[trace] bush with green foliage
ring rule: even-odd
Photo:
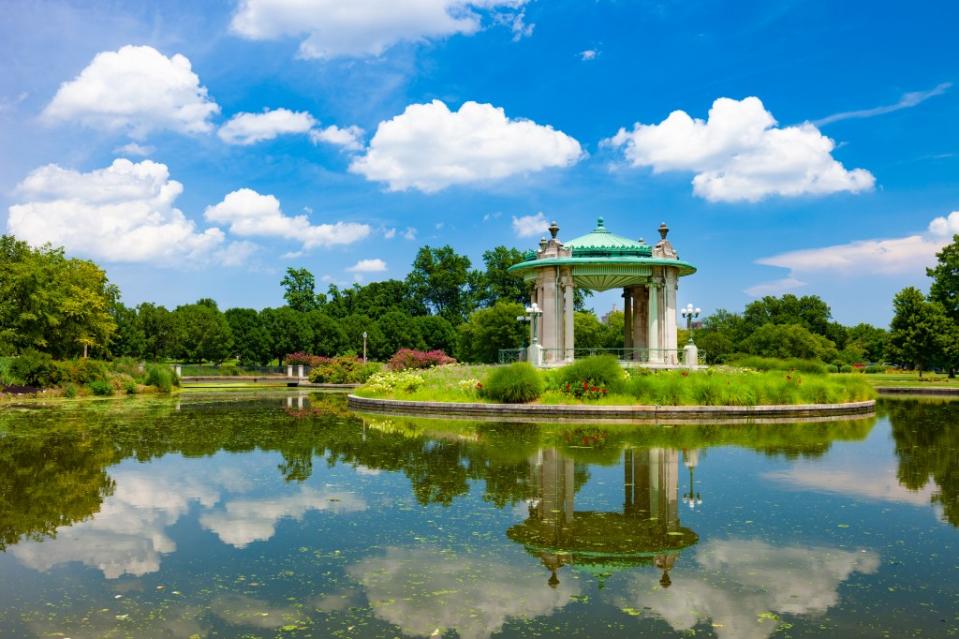
[[[365,363],[360,358],[349,356],[341,356],[318,361],[309,374],[309,381],[315,383],[338,384],[360,384],[365,383],[382,368],[380,364],[371,362]]]
[[[10,385],[15,382],[10,371],[10,367],[14,359],[13,357],[0,357],[0,386]]]
[[[148,365],[144,384],[148,386],[153,386],[163,393],[168,393],[172,391],[173,387],[179,385],[179,381],[175,373],[168,366],[162,365]]]
[[[886,366],[879,364],[872,364],[865,367],[863,372],[867,374],[881,374],[886,372]]]
[[[55,368],[54,381],[57,385],[63,385],[67,383],[71,383],[81,386],[97,381],[107,381],[109,377],[108,363],[93,359],[78,358],[68,360],[58,361],[54,363]]]
[[[611,355],[598,355],[575,360],[574,362],[559,369],[549,377],[561,388],[565,388],[567,384],[571,387],[582,386],[585,381],[589,387],[605,387],[610,392],[618,393],[624,390],[627,376],[623,368],[615,356]]]
[[[114,394],[115,390],[113,386],[110,382],[103,380],[94,380],[87,385],[92,393],[97,396],[110,396]]]
[[[395,390],[410,392],[414,391],[423,386],[425,381],[422,375],[411,371],[380,371],[372,375],[366,383],[366,389],[378,394],[389,393]]]
[[[543,394],[545,387],[543,379],[539,372],[527,362],[518,362],[510,365],[497,368],[491,373],[484,383],[482,389],[483,396],[495,401],[507,403],[526,403],[534,401]]]
[[[814,374],[825,374],[829,372],[827,365],[817,360],[794,358],[780,358],[753,356],[740,356],[732,359],[729,363],[738,367],[754,369],[760,371],[795,371]]]
[[[10,373],[15,381],[27,386],[42,388],[52,386],[55,382],[56,367],[52,357],[48,354],[32,349],[25,349],[10,365]]]
[[[387,368],[391,370],[424,369],[447,365],[456,363],[456,360],[440,350],[428,351],[429,352],[410,349],[401,349],[392,356],[387,364]]]

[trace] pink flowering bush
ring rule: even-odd
[[[309,354],[302,352],[296,352],[286,356],[283,360],[283,365],[301,365],[308,366],[313,368],[321,366],[329,362],[331,358]]]
[[[447,355],[441,350],[435,350],[426,352],[410,349],[401,349],[388,361],[387,366],[390,370],[397,371],[411,369],[424,369],[456,363],[455,359]]]

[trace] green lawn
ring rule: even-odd
[[[874,387],[959,387],[959,378],[949,379],[946,374],[923,373],[922,378],[915,371],[898,371],[891,373],[867,374],[856,373],[850,374],[832,374],[836,377],[848,377],[852,376],[863,377]]]

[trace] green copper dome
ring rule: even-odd
[[[652,248],[644,242],[632,240],[612,233],[605,227],[604,219],[599,217],[595,228],[589,233],[565,243],[563,247],[571,249],[574,257],[581,256],[600,256],[635,255],[648,257],[652,256]]]
[[[596,227],[589,233],[563,244],[556,238],[559,228],[555,221],[549,230],[553,237],[552,241],[541,240],[540,251],[530,250],[523,254],[523,261],[510,267],[509,271],[520,275],[529,281],[535,278],[540,270],[546,268],[564,267],[570,269],[575,285],[590,290],[601,291],[647,284],[654,276],[654,270],[663,267],[675,269],[679,276],[690,275],[696,271],[694,265],[671,256],[653,256],[653,248],[644,242],[630,239],[610,232],[606,227],[603,218],[598,218]],[[659,230],[664,240],[669,229],[662,225]],[[544,253],[549,246],[550,254]]]

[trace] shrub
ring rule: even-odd
[[[817,360],[794,358],[779,358],[752,356],[745,356],[734,359],[731,363],[737,366],[762,371],[794,371],[815,374],[828,374],[828,367],[822,362]]]
[[[67,384],[63,389],[63,393],[64,397],[69,398],[75,398],[78,393],[77,387],[73,384]]]
[[[125,382],[122,390],[128,395],[135,395],[138,390],[137,383],[131,378],[130,380]]]
[[[55,367],[52,356],[32,349],[26,349],[10,365],[10,373],[14,379],[27,386],[40,387],[48,387],[54,384]]]
[[[869,374],[878,374],[885,373],[886,367],[880,364],[870,364],[864,368],[864,373]]]
[[[395,371],[411,369],[424,369],[456,363],[455,359],[446,355],[442,350],[422,351],[411,349],[399,349],[387,363],[388,368]]]
[[[240,373],[239,367],[235,361],[230,361],[228,362],[224,362],[220,367],[219,375],[228,376],[238,376]]]
[[[145,368],[141,360],[131,357],[120,357],[112,360],[108,365],[109,370],[113,372],[128,375],[135,379],[142,379],[145,374]]]
[[[60,385],[71,383],[79,385],[87,385],[95,381],[106,381],[109,377],[107,363],[97,360],[80,358],[54,362],[55,369],[54,382]]]
[[[310,354],[302,352],[295,352],[284,357],[282,362],[284,366],[297,365],[302,365],[312,367],[320,366],[330,358]]]
[[[561,389],[565,389],[567,385],[571,388],[585,384],[589,387],[605,387],[610,392],[621,392],[625,389],[626,374],[614,355],[597,355],[576,360],[572,363],[559,369],[554,378],[559,382]]]
[[[143,384],[150,386],[155,386],[160,392],[167,393],[171,392],[174,385],[178,385],[178,380],[175,374],[169,367],[162,365],[151,365],[147,367],[147,374]]]
[[[108,396],[114,394],[114,388],[111,383],[103,380],[95,380],[87,384],[92,393],[97,396]]]
[[[422,386],[425,382],[424,378],[419,374],[412,371],[383,371],[375,373],[371,376],[366,384],[366,388],[376,393],[387,393],[397,390],[409,392],[415,391]]]
[[[484,396],[496,401],[508,403],[526,403],[538,399],[544,391],[544,382],[537,370],[527,363],[520,362],[495,369],[487,379],[482,390]]]
[[[6,386],[14,383],[14,379],[10,371],[10,366],[14,359],[11,357],[0,357],[0,386]]]
[[[372,375],[379,371],[380,365],[375,363],[363,363],[361,359],[354,356],[342,356],[326,360],[312,368],[309,374],[309,380],[314,383],[342,384],[363,383],[367,382]]]

